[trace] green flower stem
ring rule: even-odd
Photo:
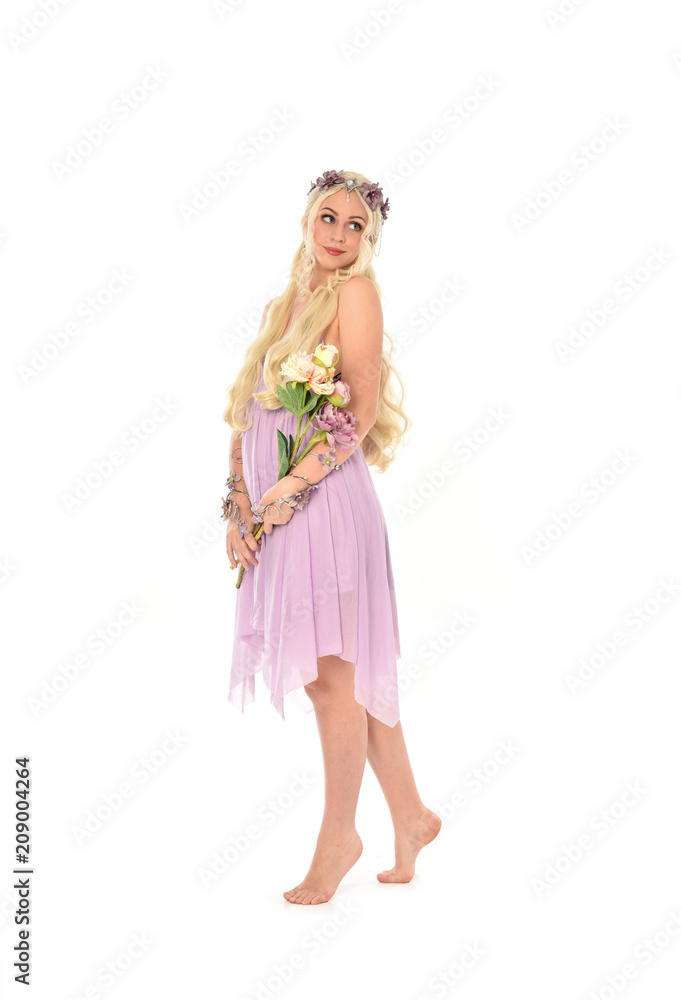
[[[320,442],[324,440],[324,436],[320,436],[321,432],[317,432],[310,441],[307,447],[301,456],[296,460],[299,462],[307,455],[315,444]],[[293,462],[290,467],[293,468]]]
[[[293,459],[299,446],[301,438],[305,434],[301,435],[302,415],[298,417],[298,425],[296,437],[294,441],[292,452],[292,456],[290,462],[289,469],[292,465]]]
[[[310,416],[307,424],[301,433],[303,415],[298,416],[298,428],[288,468],[286,475],[288,475],[295,464],[303,459],[310,451],[315,444],[324,440],[323,432],[316,432],[303,453],[298,459],[296,452],[311,423],[312,419],[321,407],[319,404],[324,405],[325,400],[325,396],[320,396],[318,403],[314,409],[310,412]],[[253,532],[254,540],[258,540],[264,531],[264,522],[259,522]],[[236,589],[240,588],[244,573],[244,565],[240,564],[239,572],[236,585]]]
[[[300,458],[297,458],[296,453],[300,442],[307,432],[309,428],[313,418],[321,407],[319,403],[324,406],[325,396],[321,396],[316,406],[310,413],[309,420],[301,434],[300,430],[302,421],[302,416],[298,418],[299,422],[298,431],[294,444],[287,474],[297,461],[301,461],[308,452],[314,443],[318,442],[313,438],[310,442],[306,450]],[[318,440],[322,440],[320,437]]]

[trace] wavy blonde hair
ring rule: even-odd
[[[283,292],[272,300],[264,327],[245,351],[244,359],[235,379],[226,391],[227,401],[223,414],[224,419],[234,431],[243,432],[252,426],[252,417],[248,409],[252,397],[265,409],[277,409],[282,407],[273,387],[280,381],[280,365],[293,353],[314,354],[324,332],[336,315],[340,285],[359,274],[370,280],[381,294],[372,264],[375,247],[383,221],[380,208],[372,211],[358,189],[354,189],[367,209],[368,223],[362,234],[357,257],[348,268],[337,268],[327,282],[310,292],[309,285],[316,260],[312,251],[314,226],[321,203],[331,194],[345,186],[340,182],[321,191],[316,187],[309,192],[307,205],[300,222],[304,237],[293,258],[289,282]],[[382,356],[377,414],[375,422],[360,444],[367,464],[384,473],[396,456],[396,451],[412,423],[401,407],[406,393],[401,379],[390,359],[394,341],[384,329],[390,347]],[[299,294],[306,301],[286,336],[281,338],[294,301]],[[338,174],[357,183],[372,183],[363,174],[342,170]],[[266,389],[258,393],[261,364]]]

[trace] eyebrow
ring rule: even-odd
[[[329,206],[322,206],[321,211],[327,210],[337,215],[339,214],[338,212]],[[363,222],[367,222],[364,218],[357,215],[349,217],[349,219],[356,219]]]

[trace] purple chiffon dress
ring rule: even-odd
[[[228,700],[243,711],[255,698],[255,676],[261,670],[273,704],[282,717],[289,700],[307,714],[314,708],[303,686],[318,677],[317,658],[332,654],[353,663],[355,699],[374,717],[391,727],[399,721],[399,710],[396,660],[401,656],[394,583],[387,532],[382,508],[360,446],[336,469],[326,473],[302,509],[296,509],[288,523],[274,526],[270,535],[262,534],[258,562],[245,572],[236,596],[235,623]],[[263,410],[253,396],[248,406],[254,421],[242,435],[243,476],[254,504],[278,479],[277,429],[295,437],[298,419],[285,409]],[[311,426],[304,435],[300,455],[315,433]],[[266,388],[261,374],[258,392]]]

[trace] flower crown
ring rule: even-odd
[[[311,187],[307,193],[309,195],[316,186],[321,191],[337,184],[345,183],[349,201],[349,192],[356,188],[373,212],[380,208],[383,221],[386,220],[389,209],[389,198],[384,199],[382,190],[378,184],[371,184],[364,182],[358,185],[354,180],[345,178],[333,170],[324,172],[322,176],[311,182]]]

